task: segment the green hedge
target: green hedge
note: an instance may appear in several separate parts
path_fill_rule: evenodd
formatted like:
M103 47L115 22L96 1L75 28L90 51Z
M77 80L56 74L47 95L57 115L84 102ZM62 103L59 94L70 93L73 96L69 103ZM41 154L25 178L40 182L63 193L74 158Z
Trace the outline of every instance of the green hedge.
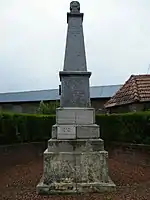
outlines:
M96 121L100 126L101 133L101 137L106 141L126 142L133 143L146 144L150 144L150 112L138 112L136 113L114 114L106 115L97 115L96 117Z
M23 114L5 113L0 113L0 144L10 144L24 142L44 141L49 139L51 136L51 129L53 124L55 124L55 115ZM143 112L139 113L116 114L106 115L96 115L96 123L100 125L100 130L101 138L105 140L106 142L113 141L123 142L140 143L150 144L150 112Z
M42 115L24 114L4 113L0 113L0 144L9 144L21 142L31 142L45 140L51 137L51 128L54 123L55 125L55 116L53 115L50 116L46 115Z

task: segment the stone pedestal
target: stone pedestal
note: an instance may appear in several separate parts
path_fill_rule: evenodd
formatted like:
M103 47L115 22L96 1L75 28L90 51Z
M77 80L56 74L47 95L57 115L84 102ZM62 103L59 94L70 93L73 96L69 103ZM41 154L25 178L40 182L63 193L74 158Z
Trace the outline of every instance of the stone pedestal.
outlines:
M50 152L49 153L47 149L44 153L44 172L40 182L37 186L37 190L38 194L51 194L70 193L74 193L97 192L104 192L108 191L109 192L115 190L115 185L109 177L108 174L107 159L108 155L106 151L98 151L92 152L88 151L68 152Z
M44 153L44 166L43 175L40 182L37 186L37 193L42 194L65 193L88 192L98 192L111 191L115 189L115 185L109 177L107 161L108 157L108 153L104 149L104 143L100 136L99 126L95 124L95 116L94 109L90 108L57 108L56 123L52 129L52 138L48 142L48 147Z

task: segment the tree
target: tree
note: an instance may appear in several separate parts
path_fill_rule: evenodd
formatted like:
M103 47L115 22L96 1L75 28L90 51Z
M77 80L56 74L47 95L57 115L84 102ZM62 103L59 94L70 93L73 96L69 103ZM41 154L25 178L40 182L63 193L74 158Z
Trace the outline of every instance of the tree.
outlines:
M58 108L59 106L59 102L57 101L53 102L45 103L42 101L41 100L38 110L37 108L37 113L42 114L55 114L57 106Z

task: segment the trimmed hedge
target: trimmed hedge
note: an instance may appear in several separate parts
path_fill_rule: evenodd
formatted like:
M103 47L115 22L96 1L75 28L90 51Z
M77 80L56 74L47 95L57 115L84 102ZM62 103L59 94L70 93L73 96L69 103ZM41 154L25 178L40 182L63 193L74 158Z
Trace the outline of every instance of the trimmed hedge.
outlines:
M97 115L96 117L96 121L100 126L101 133L101 137L106 141L125 142L131 143L146 144L150 144L150 113L149 111L145 112L139 112L119 114L101 115Z
M28 142L43 141L48 140L51 136L51 131L52 127L55 123L55 115L49 115L27 114L3 113L0 113L0 144L11 144L23 142ZM122 142L150 144L150 112L141 112L137 113L116 114L106 115L96 115L96 123L100 125L100 130L102 140L103 139L107 142L113 141Z
M0 113L0 144L9 144L21 142L28 142L43 141L49 139L51 136L51 128L54 123L55 125L55 117L54 115L48 116L50 115L24 114L4 113Z

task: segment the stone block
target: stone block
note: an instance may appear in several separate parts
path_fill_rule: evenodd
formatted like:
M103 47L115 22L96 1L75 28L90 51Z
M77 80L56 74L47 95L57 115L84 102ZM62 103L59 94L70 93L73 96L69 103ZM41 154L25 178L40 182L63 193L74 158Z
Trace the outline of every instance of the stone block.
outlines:
M110 191L115 189L115 185L109 177L108 173L108 169L107 162L108 154L106 151L88 152L60 152L58 153L54 152L50 152L49 153L47 149L44 153L44 170L42 178L40 182L37 186L37 193L40 194L63 193L86 192L92 192L96 191L96 188L100 192L106 191Z
M110 178L108 183L101 182L89 183L59 183L48 185L44 184L43 179L43 177L42 177L39 184L37 186L36 190L37 194L46 195L52 195L57 194L55 195L62 194L76 194L93 193L98 193L115 192L116 190L116 186Z
M54 153L58 152L56 153L61 152L73 152L74 148L74 147L70 140L65 140L61 141L63 140L54 139L50 139L48 142L48 152L56 152Z
M63 107L90 107L91 105L90 99L89 82L89 75L92 73L88 72L84 72L78 71L79 72L74 72L68 71L70 72L65 71L64 73L64 71L60 73L61 84L62 94L61 92L60 106Z
M44 183L46 184L50 184L54 182L60 182L65 179L73 179L74 175L75 157L72 153L68 152L48 152L48 148L44 153L44 167L43 171Z
M93 151L103 151L104 149L104 141L101 139L84 139L68 140L62 140L54 139L50 139L48 142L48 152L53 152L57 153L62 152L83 152L88 151L86 152Z
M76 125L70 125L72 124L66 125L63 124L59 125L56 124L52 126L52 139L57 139L55 138L64 140L67 139L76 139Z
M76 139L76 126L74 125L58 125L57 130L57 139Z
M43 173L44 179L44 183L49 184L53 182L62 182L66 180L64 179L67 179L73 182L77 181L82 183L85 182L99 182L97 181L104 182L108 182L108 171L107 162L108 154L106 151L92 152L94 151L88 152L48 152L48 150L47 149L44 153L44 168Z
M56 123L59 124L91 124L95 123L95 110L92 108L57 108L56 113Z
M100 132L99 125L95 124L91 125L77 125L77 131L76 129L77 134L76 132L77 136L75 137L80 138L86 138L84 139L91 138L99 138L100 136Z
M58 138L57 137L57 124L56 124L52 126L51 138L54 139Z
M74 139L78 138L81 139L100 138L100 132L99 125L95 124L89 125L69 125L71 124L67 125L58 125L56 124L52 126L52 139L64 139L62 140L67 139ZM62 130L68 128L70 129L68 131L68 129L66 130ZM67 132L64 132L65 131Z

